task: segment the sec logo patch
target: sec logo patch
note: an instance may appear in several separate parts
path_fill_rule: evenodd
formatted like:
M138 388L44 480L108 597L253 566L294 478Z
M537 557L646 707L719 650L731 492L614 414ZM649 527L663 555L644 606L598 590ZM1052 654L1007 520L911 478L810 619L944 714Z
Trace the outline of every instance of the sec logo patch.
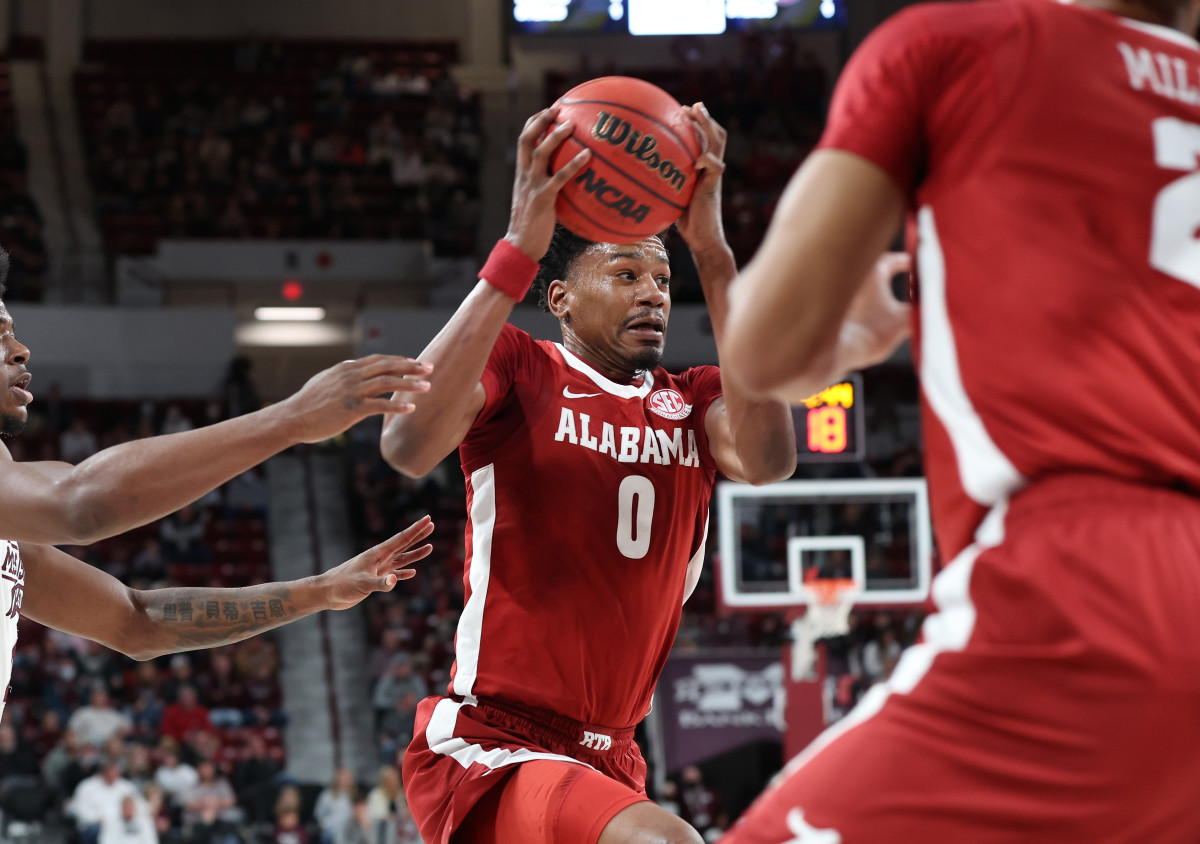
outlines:
M651 411L664 418L674 420L679 420L687 417L692 411L692 406L685 403L682 395L674 389L661 389L651 394L647 400Z

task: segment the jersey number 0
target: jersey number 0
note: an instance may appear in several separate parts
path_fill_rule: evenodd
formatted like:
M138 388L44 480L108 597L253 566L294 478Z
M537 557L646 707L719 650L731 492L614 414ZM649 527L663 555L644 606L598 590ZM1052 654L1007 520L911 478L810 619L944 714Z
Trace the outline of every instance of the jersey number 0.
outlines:
M626 557L632 559L642 559L647 553L650 545L655 496L655 489L650 479L639 475L630 475L623 479L618 489L618 520L616 538L618 550Z
M1171 117L1164 117L1152 121L1157 166L1167 169L1185 171L1189 174L1173 181L1159 192L1155 199L1150 256L1150 264L1156 269L1200 288L1200 240L1197 233L1200 228L1200 126Z

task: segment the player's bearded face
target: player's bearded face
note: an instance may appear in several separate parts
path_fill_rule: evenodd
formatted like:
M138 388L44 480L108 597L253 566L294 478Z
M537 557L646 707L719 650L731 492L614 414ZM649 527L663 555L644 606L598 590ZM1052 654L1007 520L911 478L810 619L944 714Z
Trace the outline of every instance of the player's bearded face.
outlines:
M27 417L23 409L19 415L11 412L4 413L0 418L0 436L5 437L13 437L18 435L24 431L27 423Z
M667 252L658 238L650 238L634 245L594 244L574 263L569 327L593 355L628 373L656 368L662 357L670 308L670 267Z

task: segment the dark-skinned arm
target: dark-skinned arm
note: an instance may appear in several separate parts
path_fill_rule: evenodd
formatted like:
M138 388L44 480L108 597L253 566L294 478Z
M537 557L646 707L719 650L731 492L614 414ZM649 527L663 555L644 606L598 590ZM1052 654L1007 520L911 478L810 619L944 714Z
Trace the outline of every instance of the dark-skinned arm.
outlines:
M796 467L795 431L789 406L775 399L752 397L737 381L726 376L724 361L729 286L737 275L736 263L725 238L721 222L720 195L726 132L711 117L702 104L685 109L695 122L705 143L705 151L697 162L701 175L691 202L677 225L693 255L713 328L721 370L723 397L711 403L704 422L713 456L721 473L733 480L759 485L789 478Z
M7 449L0 448L0 487L0 536L17 541L50 544L85 544L123 532L174 512L267 458L297 443L322 441L375 414L409 412L411 394L429 386L421 379L428 370L422 365L403 357L376 355L361 360L343 362L312 377L298 393L263 410L196 430L133 441L105 449L75 466L59 462L13 463Z
M386 417L380 443L382 456L396 470L410 477L423 477L462 442L487 399L480 380L493 347L516 301L482 279L418 359L434 364L435 372L430 378L431 390L410 400L416 408L411 413ZM580 152L553 175L547 171L552 154L570 134L573 124L568 120L542 138L558 113L554 106L529 118L518 140L517 163L507 240L535 261L542 258L550 244L555 224L554 206L558 193L591 157L588 149Z
M167 588L152 590L132 590L111 576L51 546L23 543L19 544L26 575L21 614L48 627L99 642L134 659L144 660L170 653L231 644L323 610L344 609L355 605L374 592L391 590L398 581L416 575L406 567L430 554L430 544L412 547L430 535L434 526L427 516L394 537L320 575L294 581L270 583L238 588Z

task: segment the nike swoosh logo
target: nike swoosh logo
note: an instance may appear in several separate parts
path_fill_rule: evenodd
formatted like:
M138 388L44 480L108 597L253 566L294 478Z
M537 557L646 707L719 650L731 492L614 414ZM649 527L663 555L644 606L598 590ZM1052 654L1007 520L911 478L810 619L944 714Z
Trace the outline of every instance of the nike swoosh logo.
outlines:
M579 398L594 397L602 395L602 393L586 394L588 393L572 393L569 387L564 387L563 394L564 398Z

